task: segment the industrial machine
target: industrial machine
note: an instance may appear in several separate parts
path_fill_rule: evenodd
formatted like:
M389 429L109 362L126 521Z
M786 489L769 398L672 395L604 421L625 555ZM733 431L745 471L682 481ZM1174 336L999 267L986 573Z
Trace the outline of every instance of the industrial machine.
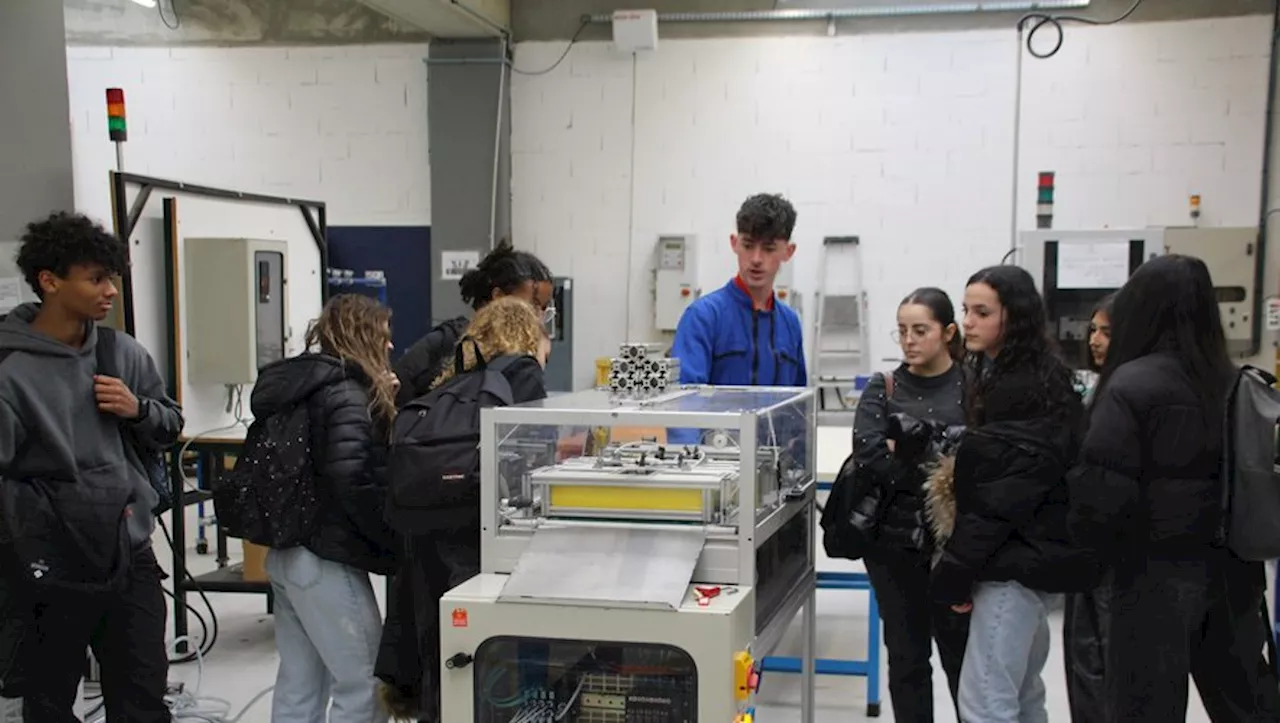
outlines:
M187 365L190 382L198 384L242 385L256 382L258 370L270 363L285 358L289 331L287 301L285 290L287 281L287 242L241 238L185 238L183 242L184 284L186 292L187 342L188 350Z
M1230 352L1237 355L1251 354L1258 342L1253 321L1255 275L1257 270L1257 228L1207 228L1190 227L1123 230L1026 231L1021 234L1019 263L1034 276L1044 297L1051 326L1069 361L1085 359L1090 312L1099 301L1118 290L1142 263L1161 254L1174 253L1197 256L1207 263L1215 283Z
M696 238L690 235L668 235L659 237L656 250L655 277L655 327L660 331L674 332L684 311L698 296Z
M748 719L759 674L755 664L777 644L799 610L804 609L804 660L812 660L814 639L815 407L813 390L786 388L679 387L639 400L603 389L578 392L520 406L483 410L481 431L482 573L447 593L441 601L442 718L453 723L631 722L727 723ZM807 723L813 716L813 669L806 665L801 703ZM698 431L692 444L667 443L667 428ZM565 444L581 430L587 430L584 444Z

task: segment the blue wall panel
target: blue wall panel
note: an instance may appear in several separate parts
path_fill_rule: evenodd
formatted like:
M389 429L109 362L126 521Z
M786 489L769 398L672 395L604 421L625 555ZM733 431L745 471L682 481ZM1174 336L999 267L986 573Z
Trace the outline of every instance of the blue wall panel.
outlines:
M329 262L333 268L352 269L358 277L366 270L380 270L386 274L388 304L393 312L393 343L396 348L392 358L396 358L431 329L431 227L358 227L328 226Z

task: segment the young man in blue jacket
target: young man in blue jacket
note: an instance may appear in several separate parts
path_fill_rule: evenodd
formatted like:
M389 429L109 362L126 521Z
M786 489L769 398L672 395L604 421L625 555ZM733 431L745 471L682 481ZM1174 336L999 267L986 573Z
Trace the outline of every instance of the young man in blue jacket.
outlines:
M721 288L694 301L683 314L677 328L671 355L680 361L680 383L743 386L808 386L801 324L795 311L775 299L774 282L781 266L792 258L797 247L790 241L798 215L792 204L780 195L760 194L748 198L737 212L736 233L729 238L740 268L737 275Z

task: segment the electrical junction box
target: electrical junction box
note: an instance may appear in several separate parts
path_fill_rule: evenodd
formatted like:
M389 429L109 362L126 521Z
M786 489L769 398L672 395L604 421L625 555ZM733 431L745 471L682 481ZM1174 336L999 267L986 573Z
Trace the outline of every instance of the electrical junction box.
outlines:
M238 238L185 238L183 244L186 326L185 332L188 379L194 384L244 385L255 382L260 368L285 357L288 335L287 310L287 242Z
M658 23L656 10L615 10L612 16L613 41L617 51L627 53L656 50L658 41Z
M697 297L696 238L691 235L672 235L659 237L656 250L655 281L655 327L661 331L675 331L684 311Z
M774 283L774 290L777 301L792 307L798 312L800 311L800 298L793 285L794 271L794 260L781 264Z

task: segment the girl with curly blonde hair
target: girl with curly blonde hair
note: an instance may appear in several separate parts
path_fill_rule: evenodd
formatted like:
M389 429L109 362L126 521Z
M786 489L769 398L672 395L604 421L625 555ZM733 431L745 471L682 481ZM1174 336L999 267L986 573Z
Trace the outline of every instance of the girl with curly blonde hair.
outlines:
M434 516L414 526L433 529L430 534L407 536L405 551L394 585L400 591L388 597L388 617L384 628L378 668L379 692L384 706L396 719L440 722L439 601L446 592L480 572L480 510L477 506L428 512ZM545 398L544 369L550 347L540 311L527 301L511 296L495 298L479 310L459 341L451 360L432 385L434 390L448 385L459 377L492 366L510 383L514 405ZM390 513L394 520L407 511L396 509L393 498Z

